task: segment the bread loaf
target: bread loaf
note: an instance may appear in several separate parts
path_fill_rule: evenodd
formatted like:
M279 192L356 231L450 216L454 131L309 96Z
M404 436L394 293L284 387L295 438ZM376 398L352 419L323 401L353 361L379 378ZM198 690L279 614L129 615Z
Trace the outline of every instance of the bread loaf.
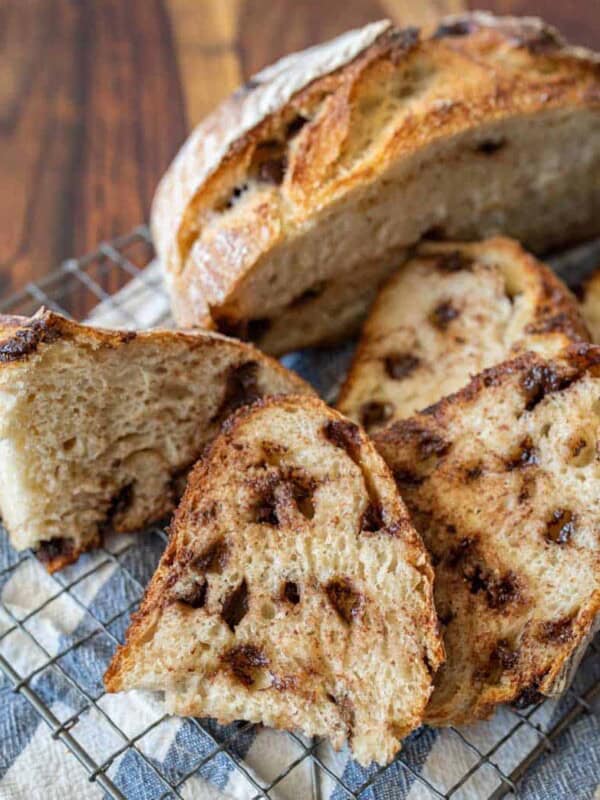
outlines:
M474 244L448 243L429 243L421 245L414 256L391 277L379 294L365 324L350 372L338 398L338 409L372 431L394 420L407 417L466 385L471 376L529 349L551 357L573 341L589 340L589 334L579 312L577 301L566 287L550 269L523 250L517 242L501 237Z
M170 541L127 636L104 677L108 691L142 688L164 691L168 710L181 715L214 716L223 723L243 719L329 738L338 749L346 738L361 763L390 761L404 736L419 724L432 687L432 676L443 658L432 597L432 572L424 546L414 529L387 468L360 428L315 399L287 397L262 401L232 417L193 472L171 529Z
M81 552L97 545L106 526L128 532L160 518L172 509L182 479L229 414L239 406L266 394L311 393L311 389L292 373L248 345L210 333L108 331L77 324L49 311L41 311L32 318L0 317L0 511L15 548L33 547L51 571L76 559Z
M480 239L498 232L513 236L537 253L600 233L600 63L595 53L568 46L555 30L532 18L495 17L483 12L445 19L432 35L422 36L415 28L397 29L385 20L283 60L257 74L194 130L162 180L153 205L152 230L169 285L175 317L182 326L201 325L252 340L272 354L334 340L355 331L384 279L403 261L409 249L427 234L450 239Z
M438 674L426 718L431 725L462 724L490 715L497 704L509 702L525 707L543 696L562 692L595 627L600 607L600 506L600 467L598 442L600 431L600 348L589 344L573 345L555 362L530 353L488 370L473 379L467 387L423 412L374 434L374 442L394 473L415 525L429 548L436 571L435 594L437 611L443 627L447 661Z

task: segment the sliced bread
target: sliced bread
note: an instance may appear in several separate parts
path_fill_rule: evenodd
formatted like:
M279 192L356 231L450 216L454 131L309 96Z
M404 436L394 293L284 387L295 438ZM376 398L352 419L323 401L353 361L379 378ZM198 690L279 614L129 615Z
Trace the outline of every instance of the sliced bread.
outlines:
M133 531L171 511L184 476L232 410L263 395L312 392L301 379L250 346L212 333L107 331L78 324L49 311L41 311L32 318L0 317L0 506L3 522L16 549L32 547L52 571L76 559L81 552L97 545L106 526L119 531Z
M317 47L290 56L256 75L195 129L168 170L156 194L152 214L153 235L165 270L175 315L181 326L200 325L251 339L273 354L343 337L356 330L382 282L428 231L450 240L479 239L497 233L509 234L537 252L600 234L600 64L597 54L567 45L557 32L538 20L473 13L444 20L433 34L422 36L416 28L397 29L388 21L377 22Z
M405 735L419 725L432 688L432 677L443 658L432 597L432 570L423 543L414 529L386 465L362 430L315 398L266 399L233 416L193 472L171 528L170 542L126 637L126 644L118 650L104 679L109 692L140 688L165 691L168 711L183 715L214 716L222 722L243 719L329 738L337 748L347 739L356 758L363 763L390 761Z
M560 361L552 362L532 352L481 373L465 388L423 412L374 434L374 440L395 476L412 517L431 554L436 573L435 597L448 659L440 671L425 719L434 725L463 724L489 715L500 702L526 706L543 696L562 692L596 625L600 604L600 348L587 343L570 347Z
M407 417L466 385L473 374L527 350L551 356L573 341L588 340L589 335L579 312L576 299L550 269L530 255L515 240L494 238L477 244L447 243L426 243L384 286L370 312L351 368L338 400L338 409L372 431L394 420Z

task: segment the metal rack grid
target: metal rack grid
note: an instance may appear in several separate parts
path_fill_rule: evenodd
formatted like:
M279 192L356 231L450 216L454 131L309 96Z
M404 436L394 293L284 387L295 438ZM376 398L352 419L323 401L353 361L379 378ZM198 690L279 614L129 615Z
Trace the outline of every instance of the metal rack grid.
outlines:
M127 754L133 757L158 799L179 798L195 775L211 779L211 763L226 760L247 783L248 798L274 798L293 771L309 764L314 798L325 798L324 784L335 788L340 796L362 800L390 768L403 771L407 781L420 783L425 796L437 798L481 797L468 793L470 781L482 770L492 770L496 786L489 796L497 799L518 791L518 783L528 768L543 751L552 750L556 739L578 716L590 712L592 702L600 693L600 642L592 643L577 678L551 717L541 715L545 703L524 710L506 709L507 723L503 732L486 748L477 747L466 732L450 728L445 735L452 736L470 757L471 765L445 785L424 776L412 756L428 731L424 727L410 736L392 765L372 770L366 779L352 780L338 773L321 751L322 743L290 733L284 734L296 751L283 768L267 780L260 777L244 759L244 741L260 727L243 721L223 728L207 720L186 720L187 731L199 747L188 749L182 762L165 768L148 750L147 741L173 720L161 713L135 731L126 730L106 704L100 676L96 680L72 667L80 651L102 638L106 664L115 645L122 640L129 616L138 603L150 574L140 574L135 552L141 547L152 553L156 564L166 541L165 530L155 526L143 537L109 537L100 551L83 556L77 564L48 577L31 552L17 553L6 545L0 568L0 667L16 691L29 702L51 730L51 736L67 747L106 795L115 799L128 797L116 774L116 767ZM42 304L68 316L86 313L95 301L108 308L121 328L134 327L139 322L116 290L136 278L166 309L155 322L167 322L168 312L159 277L152 270L142 271L153 256L148 230L142 226L129 235L101 245L97 251L81 259L66 262L55 272L1 303L0 312L31 314ZM66 601L79 610L86 622L53 653L40 634L45 614L54 604ZM39 599L23 613L6 600L3 590L12 576L29 568L46 586ZM85 585L107 570L119 571L128 589L106 606L97 608L86 600ZM88 714L110 731L110 746L102 752L91 752L83 732ZM502 748L524 730L530 735L523 760L508 771L501 764ZM43 682L51 674L71 695L70 713L62 716L53 709ZM19 652L19 640L36 658L25 663L14 655Z

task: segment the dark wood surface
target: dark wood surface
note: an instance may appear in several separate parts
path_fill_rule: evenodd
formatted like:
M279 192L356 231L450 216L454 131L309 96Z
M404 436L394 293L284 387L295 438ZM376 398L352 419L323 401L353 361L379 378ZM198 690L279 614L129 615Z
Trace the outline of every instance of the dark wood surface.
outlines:
M287 52L313 44L368 21L388 16L401 24L429 24L438 15L470 6L517 14L538 14L559 27L572 41L600 48L600 4L598 0L482 0L472 3L461 0L0 0L0 175L0 293L2 297L45 275L64 259L90 251L101 240L123 234L146 219L155 185L191 126L249 74Z

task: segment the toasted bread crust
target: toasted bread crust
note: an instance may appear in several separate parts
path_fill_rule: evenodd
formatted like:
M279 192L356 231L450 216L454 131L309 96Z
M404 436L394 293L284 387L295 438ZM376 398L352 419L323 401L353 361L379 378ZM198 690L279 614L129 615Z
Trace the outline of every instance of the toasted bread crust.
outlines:
M284 248L316 221L323 209L334 209L399 162L408 164L431 145L523 114L530 118L560 109L598 111L600 96L599 63L596 54L568 46L554 30L534 19L496 18L488 14L476 13L446 20L432 36L422 39L415 29L398 30L383 22L349 34L342 41L324 45L321 58L318 49L294 56L253 79L247 87L237 92L193 133L161 183L153 205L152 229L170 286L176 316L182 324L195 324L248 333L248 325L262 322L257 340L273 352L279 352L275 333L273 340L265 333L258 303L253 307L253 288L276 249ZM389 129L374 131L378 145L354 155L352 137L360 138L359 99L372 76L415 68L415 79L426 82L428 98L397 115ZM278 286L283 306L276 311L294 318L298 309ZM247 185L251 196L241 213L228 213ZM564 237L591 235L598 229L589 221L580 231L565 230ZM546 245L559 243L560 232L546 230ZM415 243L422 231L411 241L393 242L394 253ZM321 286L309 285L305 291L322 291ZM293 303L304 301L304 292L299 292ZM438 97L432 87L437 83L442 87ZM289 80L290 92L281 89Z
M369 432L406 417L465 386L472 376L493 365L529 350L552 356L574 342L589 341L590 337L574 296L552 270L524 250L518 242L504 237L494 237L479 243L427 242L417 248L413 257L390 278L381 290L369 313L352 364L337 401L338 409L355 421L361 422Z
M250 367L251 396L288 390L298 393L313 393L307 384L276 361L245 344L211 332L156 330L143 332L107 330L80 324L43 308L32 318L0 316L0 383L3 388L3 440L9 451L3 451L0 466L9 485L0 496L4 519L16 546L37 546L40 559L51 573L73 562L84 552L98 546L105 528L121 532L131 532L164 518L174 507L180 481L208 443L200 432L205 426L217 433L221 422L239 405L238 398L229 395L237 386L229 386L229 370L235 370L243 383L243 369ZM152 373L152 356L148 356L150 347L157 361L176 352L200 358L200 363L209 364L216 381L215 390L224 396L203 420L200 399L195 405L197 429L185 455L173 452L174 442L167 436L168 455L160 463L169 473L166 485L146 503L141 499L131 502L135 475L144 484L141 465L136 467L130 459L144 457L144 451L136 454L134 443L110 469L105 463L103 480L111 483L110 471L118 472L120 462L129 458L128 480L105 491L97 485L92 467L94 457L104 452L104 443L98 453L98 440L90 439L89 454L85 446L80 456L64 453L59 442L51 445L47 423L38 418L30 436L22 438L22 425L17 423L12 399L23 409L18 413L31 414L27 393L33 386L42 374L46 375L49 388L38 395L47 405L42 411L52 417L50 406L62 392L62 386L52 387L52 373L69 353L72 364L69 378L74 387L93 366L101 371L108 360L114 365L117 350L122 354L122 365L135 367L142 348L146 354L143 368ZM39 451L34 448L46 448L44 459L70 471L85 468L82 486L63 487L65 507L79 491L91 492L89 512L96 522L86 524L85 536L66 524L67 532L49 532L26 514L34 498L30 480L20 476L29 458ZM99 434L103 439L112 436L112 425L118 426L120 441L140 440L144 429L148 447L160 441L162 418L148 423L156 433L152 433L147 425L141 428L147 391L142 381L137 420L128 435L116 409ZM69 412L82 410L56 407L56 427L65 421L65 439L72 438L68 446L89 435L85 429L75 432L78 423L68 421ZM184 376L178 373L175 382L186 398L194 391L194 375ZM165 392L165 400L174 385L160 377L168 368L162 362L155 377ZM24 466L16 467L15 455L23 456ZM17 508L11 495L18 491L20 499ZM33 525L27 532L21 529L22 524ZM103 382L112 380L108 371ZM217 378L220 363L223 374Z
M0 369L13 363L29 360L37 353L40 346L54 343L60 340L71 341L83 336L92 348L107 347L120 348L137 339L159 343L177 340L186 343L191 349L207 344L215 349L219 348L219 343L226 343L254 358L257 354L281 375L291 376L298 386L308 390L308 385L301 378L290 372L276 360L257 351L251 344L237 340L217 332L199 329L180 329L122 330L106 329L76 322L45 308L40 308L33 317L29 318L15 315L0 315Z
M425 720L435 725L464 724L489 716L500 702L528 705L543 696L562 692L595 627L600 609L600 548L597 537L598 519L593 502L598 425L596 409L600 390L600 348L588 344L572 345L554 363L530 353L481 373L455 395L444 398L423 412L374 434L374 442L394 473L416 525L431 552L436 571L436 604L445 635L447 662L439 674Z
M104 678L108 692L141 687L167 690L169 706L180 714L214 715L226 723L237 714L278 727L310 727L299 708L316 709L330 720L318 733L330 736L337 748L347 736L362 762L390 760L402 737L418 724L431 691L426 687L444 657L433 606L432 572L423 544L413 528L388 471L363 431L313 397L264 398L232 415L191 475L185 495L173 520L168 546L128 631L125 645L118 649ZM346 460L345 451L362 475L369 492L378 494L382 505L372 517L362 514L363 531L350 537L360 565L340 577L338 560L330 553L306 565L302 543L308 535L316 548L326 534L323 514L329 505L318 493L339 479L339 470L349 469L346 492L358 475ZM352 675L370 650L379 653L387 625L384 621L391 586L404 585L409 574L416 580L415 596L395 599L396 629L405 631L404 652L395 639L387 641L395 660L389 681L416 668L414 658L421 659L414 691L401 712L387 710L379 697L368 710L359 706L367 686L361 688L328 663L344 642L346 668ZM310 515L304 518L288 508L284 491L275 505L261 494L278 491L276 473L307 481L312 498ZM186 600L193 608L173 603L173 594L192 562L207 571L201 600L186 591ZM372 553L378 553L382 565L386 553L395 563L390 583L365 583ZM302 460L306 447L318 447L323 465L333 456L339 465L325 466L324 479L311 476ZM244 528L230 516L245 508L244 491L259 497L258 526L249 519ZM243 575L244 602L218 599L220 583L231 573L238 584ZM269 437L266 453L276 472L255 471L254 435ZM166 637L173 621L181 632L182 667L172 662ZM201 646L208 662L187 664L187 651L196 652L204 623L211 628L209 647ZM303 419L292 436L287 425L274 428L287 415ZM299 430L312 432L299 452L293 443ZM248 545L254 555L252 564L236 560ZM380 673L390 667L391 654L376 663ZM224 699L231 692L238 706L235 712ZM327 654L320 649L320 638L331 650ZM221 469L237 469L225 479ZM285 589L273 592L272 580ZM366 734L372 723L378 736ZM214 487L227 485L227 496ZM341 524L337 513L328 524ZM274 610L262 616L265 603ZM340 532L339 546L349 531ZM348 494L348 506L357 498ZM344 694L339 686L348 679Z

